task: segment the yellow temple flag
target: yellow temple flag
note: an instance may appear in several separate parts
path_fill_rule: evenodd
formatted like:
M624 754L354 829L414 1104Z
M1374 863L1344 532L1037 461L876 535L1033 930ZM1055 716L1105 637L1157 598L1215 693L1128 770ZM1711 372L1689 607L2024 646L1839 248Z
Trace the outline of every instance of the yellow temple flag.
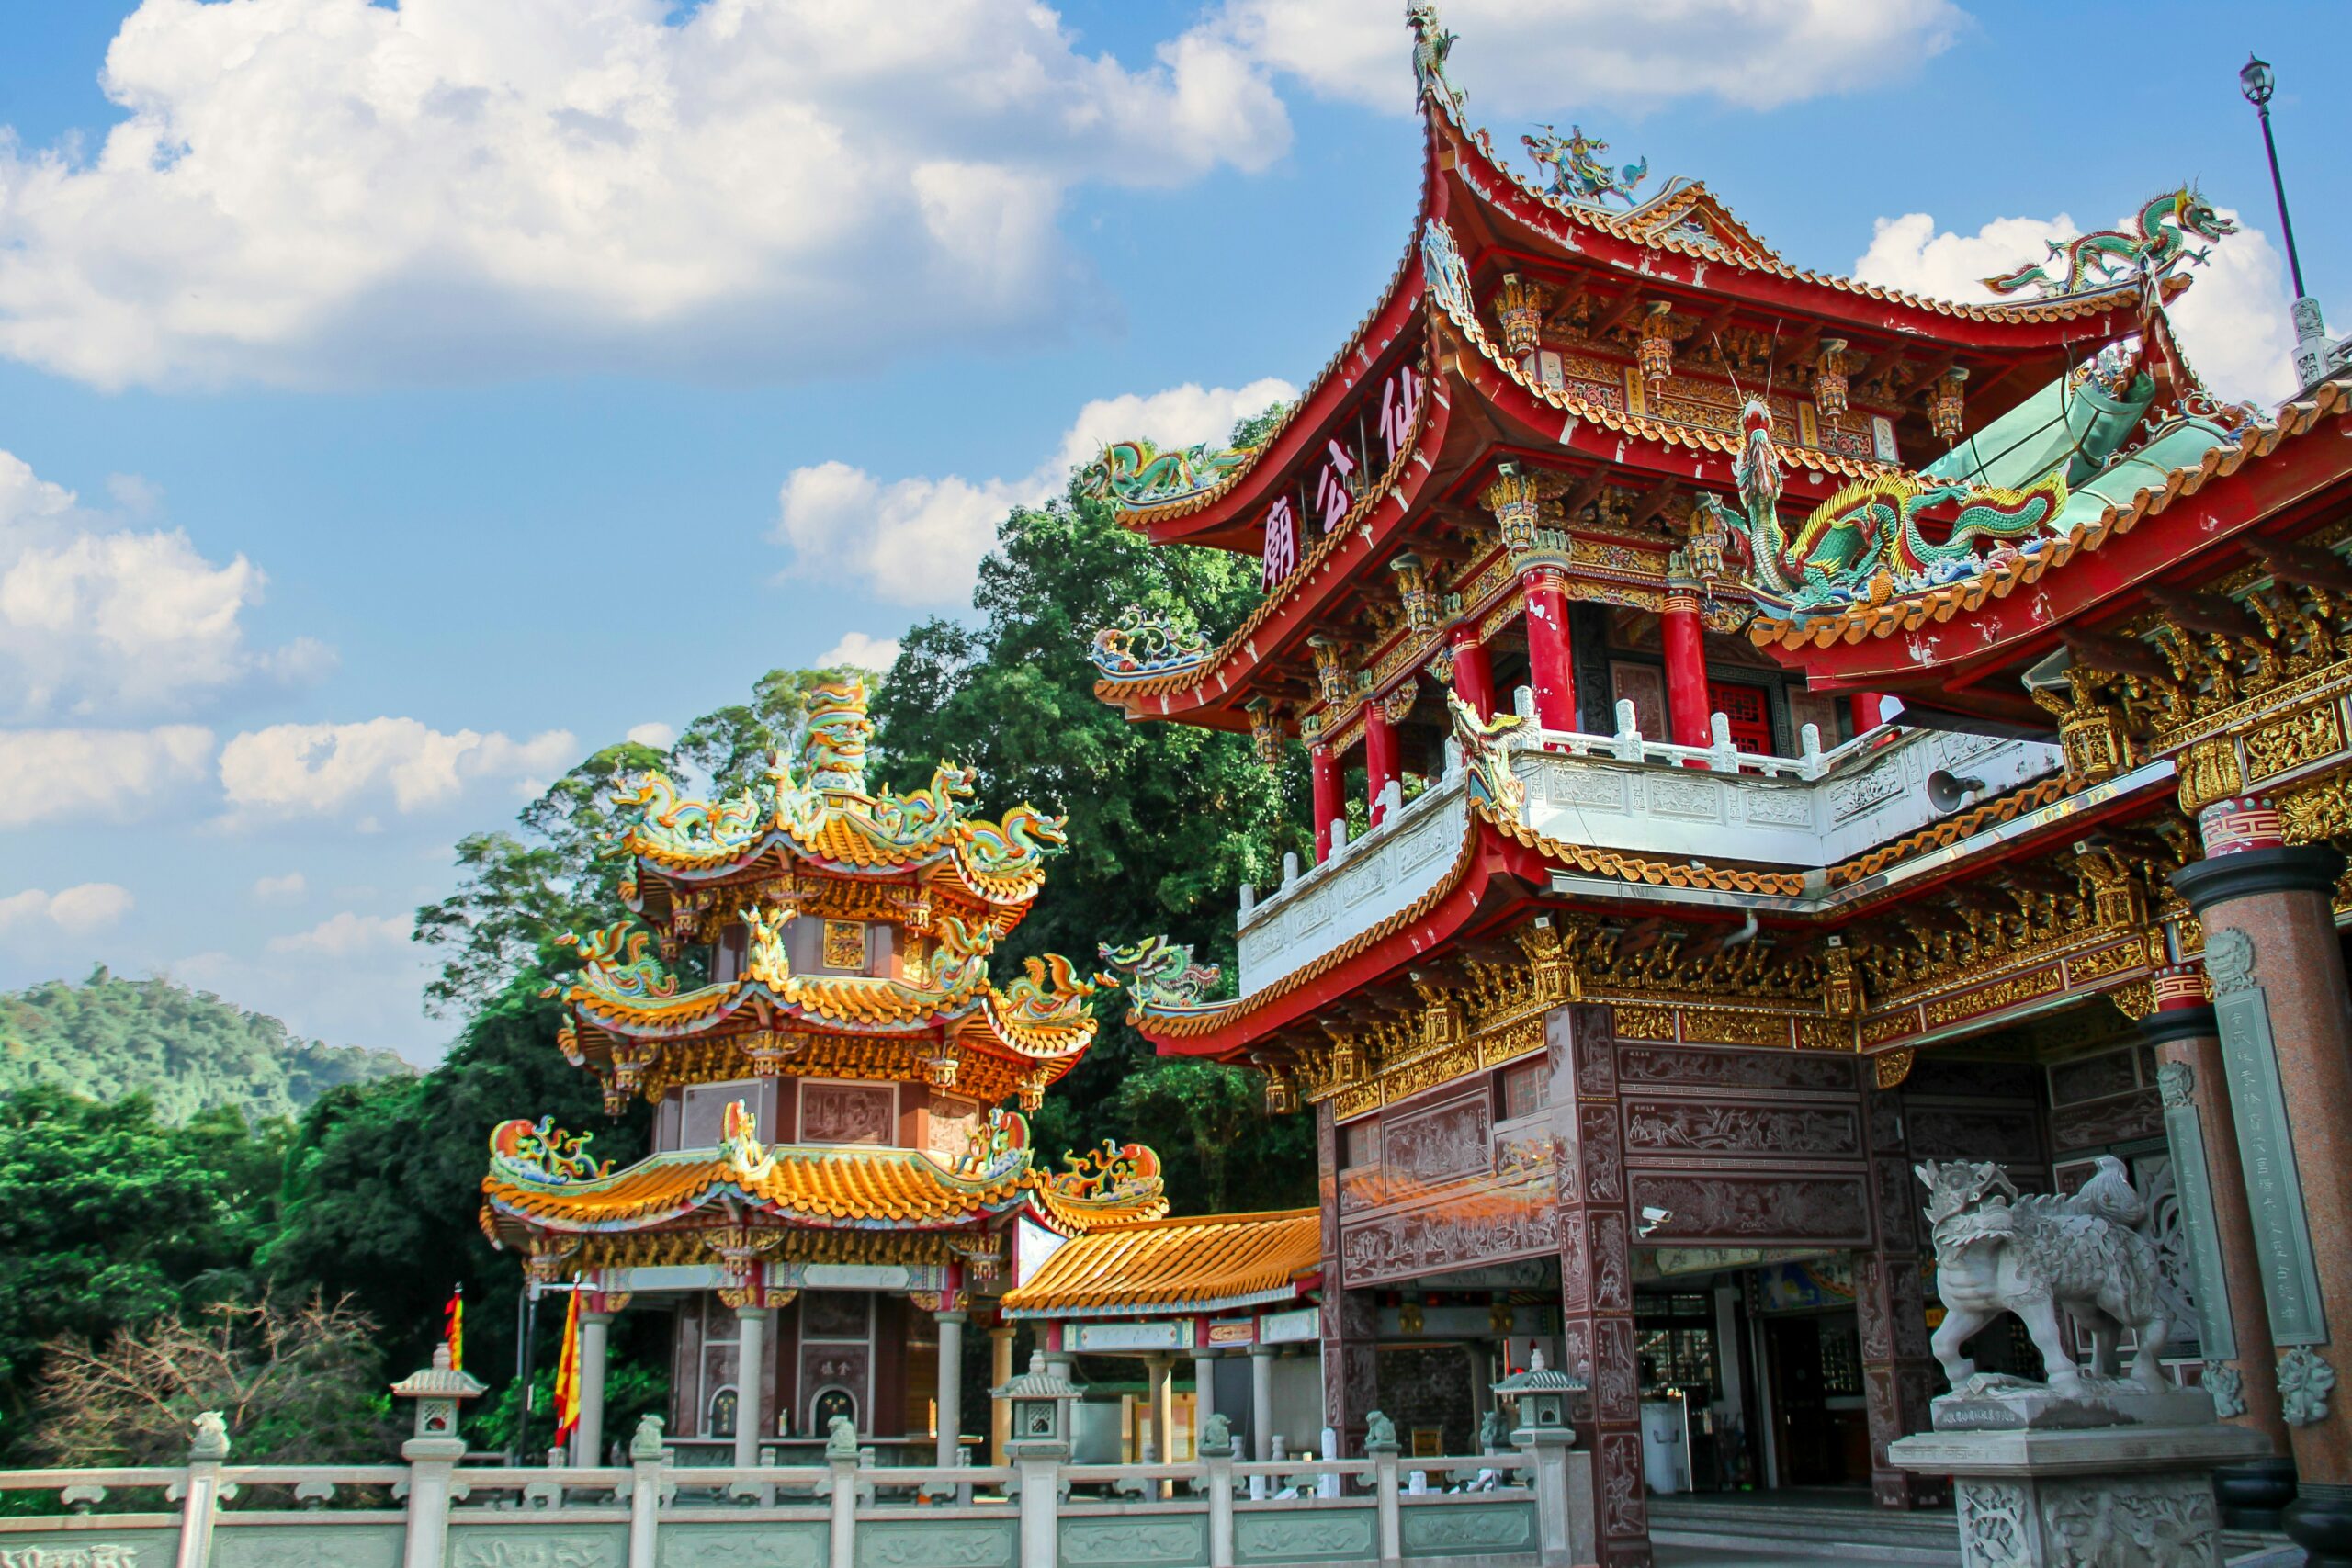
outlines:
M568 1441L579 1423L579 1377L580 1292L575 1289L570 1295L554 1387L555 1437L559 1444Z
M462 1284L455 1288L445 1308L445 1341L449 1348L451 1369L463 1371L463 1322Z

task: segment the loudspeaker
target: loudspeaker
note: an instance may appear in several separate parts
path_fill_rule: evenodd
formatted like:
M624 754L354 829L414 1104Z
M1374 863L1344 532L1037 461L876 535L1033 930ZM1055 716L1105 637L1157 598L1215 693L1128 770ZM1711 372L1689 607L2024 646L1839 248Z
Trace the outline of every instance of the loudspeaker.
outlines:
M1947 770L1939 769L1931 773L1927 782L1928 797L1931 806L1939 814L1948 814L1960 808L1973 793L1980 793L1985 788L1984 782L1980 778L1956 776Z

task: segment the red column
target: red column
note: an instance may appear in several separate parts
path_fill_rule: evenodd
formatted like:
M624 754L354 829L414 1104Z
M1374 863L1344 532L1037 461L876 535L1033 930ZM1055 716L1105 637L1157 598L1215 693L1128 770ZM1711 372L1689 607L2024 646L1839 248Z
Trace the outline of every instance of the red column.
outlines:
M1682 747L1705 747L1711 743L1710 712L1703 649L1703 631L1698 595L1686 584L1669 584L1661 626L1671 741Z
M1459 697L1483 719L1491 719L1496 709L1491 659L1474 625L1464 623L1454 626L1451 632L1454 687Z
M1376 827L1384 820L1386 809L1385 798L1388 786L1400 779L1396 733L1378 697L1365 703L1364 739L1370 826Z
M1545 729L1569 731L1577 729L1577 697L1563 577L1557 567L1539 566L1523 576L1526 629L1537 723Z
M1314 814L1314 837L1316 860L1318 864L1328 859L1331 849L1331 823L1342 814L1340 774L1338 758L1328 745L1318 743L1311 747L1312 807Z
M1883 721L1882 710L1883 699L1879 694L1859 693L1851 695L1849 700L1851 716L1855 733L1859 736L1880 726Z

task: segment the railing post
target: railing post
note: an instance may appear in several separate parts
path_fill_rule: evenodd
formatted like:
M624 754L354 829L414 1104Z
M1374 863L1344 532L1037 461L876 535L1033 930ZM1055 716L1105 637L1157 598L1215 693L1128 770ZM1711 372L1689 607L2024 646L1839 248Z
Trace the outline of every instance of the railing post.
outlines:
M1739 754L1731 739L1727 716L1716 712L1709 717L1712 742L1708 765L1712 771L1736 773L1739 768Z
M1399 1445L1394 1441L1367 1441L1364 1446L1366 1455L1374 1461L1377 1510L1378 1548L1382 1568L1392 1568L1401 1561L1401 1529L1399 1491Z
M1020 1560L1022 1568L1058 1568L1057 1527L1060 1461L1069 1452L1066 1444L1038 1442L1014 1443L1020 1495Z
M1564 1427L1526 1430L1517 1434L1535 1462L1532 1482L1538 1511L1540 1562L1547 1568L1594 1562L1597 1545L1589 1454L1572 1450L1573 1431Z
M860 1454L854 1447L845 1453L828 1446L827 1456L831 1472L830 1512L830 1568L854 1568L855 1556L854 1539L859 1491Z
M658 1559L659 1510L662 1496L666 1454L662 1441L662 1418L649 1414L641 1419L628 1449L631 1466L628 1568L654 1568Z
M454 1437L413 1438L404 1442L401 1451L410 1467L403 1568L439 1568L444 1559L449 1510L452 1500L455 1467L466 1452L463 1439Z
M1204 1426L1203 1435L1196 1445L1197 1454L1204 1465L1208 1509L1210 1568L1234 1568L1234 1448L1226 1421L1214 1415Z
M216 1411L198 1416L190 1442L182 1503L182 1517L175 1568L206 1568L209 1556L215 1518L221 1488L221 1467L231 1451L223 1416Z

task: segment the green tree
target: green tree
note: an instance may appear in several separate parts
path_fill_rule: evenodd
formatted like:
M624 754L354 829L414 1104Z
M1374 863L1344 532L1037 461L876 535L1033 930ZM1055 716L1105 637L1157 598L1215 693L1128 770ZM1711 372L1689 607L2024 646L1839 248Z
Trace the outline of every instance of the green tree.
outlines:
M65 1335L102 1342L128 1325L259 1293L252 1262L274 1221L287 1139L283 1123L269 1124L256 1136L232 1107L201 1113L178 1128L164 1122L143 1095L103 1104L47 1086L0 1096L0 1394L11 1415L21 1412L45 1342Z
M935 617L912 628L873 706L888 774L903 787L921 783L942 757L978 767L986 803L1000 809L1020 799L1068 816L1069 851L1056 860L1037 905L1000 951L999 964L1049 949L1090 962L1100 944L1165 931L1229 970L1236 954L1229 899L1239 884L1275 881L1285 852L1310 853L1305 761L1293 755L1271 774L1255 758L1249 738L1184 725L1135 724L1093 694L1091 636L1131 604L1218 637L1237 626L1261 599L1258 562L1228 551L1148 545L1073 485L1064 500L1012 513L978 573L976 626ZM1035 1119L1037 1143L1047 1149L1158 1134L1161 1123L1133 1120L1119 1106L1121 1086L1142 1079L1135 1093L1191 1110L1163 1157L1179 1210L1201 1209L1207 1194L1255 1210L1306 1201L1312 1193L1313 1145L1301 1119L1267 1119L1260 1110L1207 1115L1211 1103L1251 1097L1226 1092L1222 1077L1159 1057L1125 1022L1118 997L1105 994L1102 1038Z

